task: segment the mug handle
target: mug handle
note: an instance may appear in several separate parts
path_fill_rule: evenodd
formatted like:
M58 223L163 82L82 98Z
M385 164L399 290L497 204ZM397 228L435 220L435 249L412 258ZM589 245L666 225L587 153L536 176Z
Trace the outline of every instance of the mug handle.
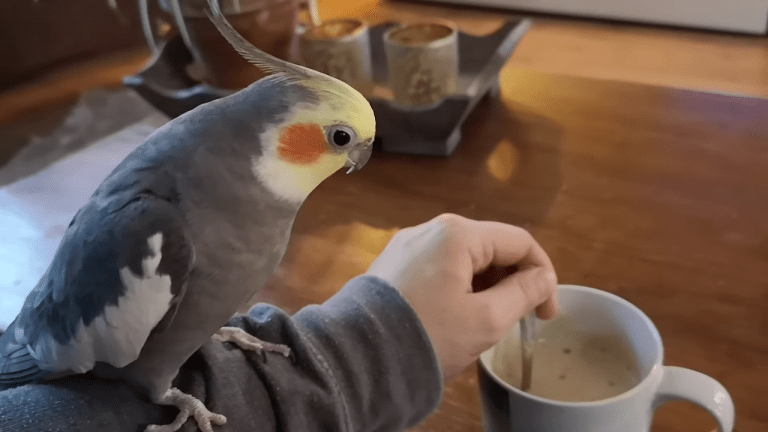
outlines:
M662 380L656 391L653 407L654 411L667 402L675 400L682 400L691 402L704 408L716 418L721 432L732 432L734 423L735 410L733 402L727 390L716 380L706 375L696 371L684 368L672 366L664 366Z

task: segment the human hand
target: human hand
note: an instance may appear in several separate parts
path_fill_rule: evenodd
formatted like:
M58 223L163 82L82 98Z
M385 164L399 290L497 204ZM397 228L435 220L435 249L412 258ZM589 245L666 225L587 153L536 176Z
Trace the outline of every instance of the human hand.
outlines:
M540 319L553 319L557 312L556 286L557 278L551 262L545 252L524 229L497 222L481 222L450 214L445 214L423 224L399 231L368 270L367 274L379 277L400 291L420 318L431 340L446 380L458 374L484 351L499 341L514 323L535 309ZM505 277L483 292L473 292L472 285L474 276L490 268L515 266L520 270Z

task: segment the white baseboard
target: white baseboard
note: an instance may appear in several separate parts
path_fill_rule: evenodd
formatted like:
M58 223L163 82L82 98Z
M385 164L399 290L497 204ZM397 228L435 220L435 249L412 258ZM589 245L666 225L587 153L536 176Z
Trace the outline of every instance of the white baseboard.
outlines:
M620 20L734 32L757 34L765 34L768 26L768 0L425 0L428 1L505 8L528 11Z

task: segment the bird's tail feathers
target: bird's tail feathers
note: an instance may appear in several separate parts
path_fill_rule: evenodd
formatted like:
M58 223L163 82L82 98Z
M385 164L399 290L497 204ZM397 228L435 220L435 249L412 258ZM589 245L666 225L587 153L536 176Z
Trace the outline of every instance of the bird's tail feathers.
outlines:
M0 390L15 387L39 380L45 376L48 372L41 369L26 347L12 340L8 340L13 334L6 332L0 338Z

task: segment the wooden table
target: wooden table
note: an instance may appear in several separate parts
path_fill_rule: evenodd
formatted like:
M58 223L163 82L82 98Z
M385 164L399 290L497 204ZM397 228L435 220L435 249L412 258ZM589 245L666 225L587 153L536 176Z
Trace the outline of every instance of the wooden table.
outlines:
M715 377L729 390L736 404L738 432L768 430L768 411L765 407L768 379L768 101L534 73L508 68L503 72L501 100L486 100L468 122L463 143L452 157L443 159L377 154L360 173L335 175L315 190L301 211L283 269L263 298L292 311L310 302L323 302L351 277L363 272L398 228L421 223L445 211L473 218L500 221L529 228L552 258L561 282L591 286L620 295L644 310L656 324L665 342L667 364L688 367ZM447 386L441 408L413 431L482 431L476 373L474 365ZM683 402L664 406L655 417L655 431L711 431L716 422L703 411Z

